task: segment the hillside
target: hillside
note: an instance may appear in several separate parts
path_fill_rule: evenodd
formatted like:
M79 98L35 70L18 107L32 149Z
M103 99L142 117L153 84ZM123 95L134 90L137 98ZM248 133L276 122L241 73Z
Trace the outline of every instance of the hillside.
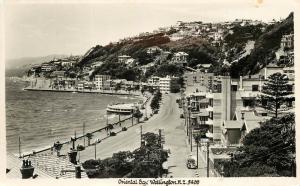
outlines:
M28 57L13 59L7 59L5 62L5 76L11 77L12 76L16 76L20 77L28 73L26 72L33 66L31 65L40 64L44 62L47 62L53 59L54 58L62 58L67 56L65 55L60 55L56 54L58 55L52 55L37 57Z
M283 21L273 25L269 25L266 29L262 34L255 42L254 48L249 55L240 60L239 62L232 65L231 68L231 74L234 76L238 76L237 72L241 72L244 74L254 74L271 62L275 60L275 52L280 48L280 44L282 36L286 34L290 34L294 32L294 27L293 12Z
M100 74L110 75L114 78L135 81L145 81L149 77L154 75L163 77L168 75L181 76L187 68L183 68L183 65L187 65L191 71L199 67L202 68L199 64L213 64L207 71L220 75L230 72L231 76L235 78L243 74L253 74L257 72L275 59L275 54L280 47L281 39L283 35L294 33L293 14L292 12L285 20L278 22L265 23L260 21L246 20L236 20L231 22L219 23L185 22L169 27L160 28L152 32L141 33L136 36L124 38L104 46L98 45L91 48L82 56L75 60L63 59L59 60L72 65L55 64L49 60L48 64L52 70L41 73L39 68L30 70L39 76L51 77L52 72L64 70L68 77L76 77L82 79L93 79L95 75Z

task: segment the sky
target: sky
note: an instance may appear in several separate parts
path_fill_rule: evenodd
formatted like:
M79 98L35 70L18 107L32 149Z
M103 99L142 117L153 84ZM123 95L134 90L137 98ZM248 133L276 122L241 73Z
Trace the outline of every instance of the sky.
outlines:
M256 19L265 21L269 21L274 18L277 20L285 18L296 6L300 6L299 0L211 0L207 1L201 0L184 0L186 1L174 0L170 1L166 0L127 0L93 1L68 1L48 1L44 0L40 1L30 1L22 0L17 2L11 1L5 4L5 15L4 19L5 23L5 57L8 59L13 59L25 57L33 57L51 55L51 54L82 55L89 49L98 44L105 45L112 41L117 41L122 38L139 34L141 32L152 31L158 27L174 25L178 21L193 21L214 22L232 20L239 18Z

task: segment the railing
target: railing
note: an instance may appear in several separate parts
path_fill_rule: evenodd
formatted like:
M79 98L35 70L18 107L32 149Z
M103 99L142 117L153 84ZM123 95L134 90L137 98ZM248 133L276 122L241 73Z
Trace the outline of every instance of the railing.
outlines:
M108 131L109 130L109 126L108 125L113 125L114 126L119 124L130 119L133 119L133 116L131 116L129 117L114 123L110 124L107 125L107 126L101 128L88 133L93 134L94 134L94 133L103 131L104 130ZM24 154L20 157L27 157L32 155L35 154L41 153L46 151L54 149L53 148L53 146L47 146L47 147L40 149L42 150L34 151L33 152L26 154ZM83 134L85 135L79 135L79 136L74 138L75 142L78 139L80 139L84 137L86 137L87 134ZM71 143L73 141L69 140L67 141L66 141L59 143L63 145ZM102 140L107 138L108 137L104 137Z

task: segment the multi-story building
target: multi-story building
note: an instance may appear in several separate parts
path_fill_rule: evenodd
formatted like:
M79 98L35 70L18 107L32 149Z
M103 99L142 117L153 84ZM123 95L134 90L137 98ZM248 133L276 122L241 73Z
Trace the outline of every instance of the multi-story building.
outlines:
M119 63L123 63L127 64L131 62L132 62L133 58L132 60L131 56L125 55L120 55L122 56L118 56L118 61Z
M71 67L77 62L75 61L71 61L67 60L69 61L62 61L61 64L63 67Z
M265 109L256 106L256 101L261 91L264 84L267 80L258 74L256 75L240 77L239 79L233 79L229 76L215 76L216 81L220 82L218 91L210 93L206 92L197 92L187 95L188 104L191 106L192 120L199 125L200 124L204 124L209 125L209 132L213 133L213 140L218 141L226 145L237 145L245 133L258 126L261 121L264 121L268 114ZM293 75L293 69L285 68L285 74ZM294 80L290 79L288 84L294 85ZM287 103L290 108L294 105Z
M179 89L180 87L178 83L178 77L173 77L167 76L164 78L160 78L159 81L159 88L162 93L169 93L173 91L175 89Z
M55 70L55 66L50 64L43 64L41 67L41 71L44 72L50 72L54 70Z
M172 59L172 62L176 64L180 64L184 66L188 63L187 62L188 54L184 52L178 52L176 53L175 53Z
M111 79L111 76L109 75L96 75L94 79L94 80L96 87L97 90L103 90L105 86L105 83L106 81Z
M290 34L288 35L283 35L281 39L281 47L285 49L285 48L290 49L294 47L294 34Z
M213 89L214 75L213 73L207 73L200 71L196 71L198 72L185 73L183 77L184 79L184 88L187 88L187 86L202 86L206 87L207 91L211 90Z

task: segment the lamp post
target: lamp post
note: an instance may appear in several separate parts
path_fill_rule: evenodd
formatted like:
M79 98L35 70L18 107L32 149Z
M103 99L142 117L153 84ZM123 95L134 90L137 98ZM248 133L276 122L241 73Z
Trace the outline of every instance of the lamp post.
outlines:
M94 147L94 154L95 152L94 157L95 155L95 161L97 158L97 151L96 147L97 143L100 143L102 141L99 139L95 139L94 144L95 149Z
M197 169L200 167L198 166L199 164L199 160L198 162L199 157L198 153L199 143L198 137L196 141L197 145L197 150L196 154L197 152L196 158L197 156Z
M191 125L190 120L191 122L190 117L191 106L189 104L188 109L188 118L187 122L188 120L187 124L188 122L187 128L188 140L191 145L192 142L190 138L191 136L190 137L191 133Z

